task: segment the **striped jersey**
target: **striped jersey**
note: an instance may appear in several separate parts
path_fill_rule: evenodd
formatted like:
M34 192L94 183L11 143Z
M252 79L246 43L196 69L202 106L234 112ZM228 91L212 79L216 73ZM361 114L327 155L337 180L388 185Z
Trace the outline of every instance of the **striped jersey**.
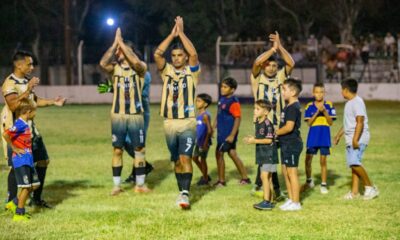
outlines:
M196 117L195 112L195 93L199 77L200 71L200 66L198 65L193 67L187 66L181 71L177 71L171 64L167 63L161 71L160 71L163 82L162 96L161 101L160 115L165 118L172 119L180 119Z
M327 121L323 113L320 112L310 127L307 139L307 148L316 147L331 147L331 141L330 126ZM314 101L307 104L305 108L304 118L305 122L312 118L314 114L318 113L318 109ZM334 121L336 118L336 112L332 102L328 101L324 101L324 106L328 113Z
M113 99L113 103L111 113L116 114L124 114L128 115L133 114L139 114L143 112L142 101L142 92L144 84L144 77L139 76L139 75L134 69L129 66L122 66L117 63L114 67L112 78L114 92Z
M255 102L256 101L261 99L266 101L272 105L272 110L269 114L268 117L275 127L280 123L280 117L282 110L285 106L285 102L281 94L282 90L283 83L287 77L286 73L285 68L281 68L274 77L267 77L265 74L261 73L257 76L253 76L251 73L251 81L257 83L257 88L253 90Z

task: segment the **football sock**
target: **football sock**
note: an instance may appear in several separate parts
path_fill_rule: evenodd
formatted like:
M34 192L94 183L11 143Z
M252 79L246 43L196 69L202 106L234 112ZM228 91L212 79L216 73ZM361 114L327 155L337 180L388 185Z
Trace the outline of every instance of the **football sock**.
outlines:
M146 177L145 172L145 167L138 167L135 172L136 184L138 186L143 186L145 182L145 175Z
M18 188L17 187L16 179L15 175L14 168L11 168L8 175L8 201L10 201L17 197Z
M188 192L190 191L190 187L193 174L191 173L183 173L181 174L182 176L182 191L186 191Z
M306 182L309 183L311 183L313 179L311 178L307 178Z
M175 173L175 174L177 181L178 188L181 193L182 191L182 174L180 173Z
M326 187L327 185L327 183L325 182L321 182L321 186L322 186Z
M38 177L38 178L40 182L40 186L35 190L34 190L33 194L33 198L35 201L39 201L41 200L41 196L43 189L45 179L47 170L47 167L43 167L35 166L36 170Z
M118 166L120 167L112 167L113 178L114 186L120 186L121 182L121 178L122 166Z

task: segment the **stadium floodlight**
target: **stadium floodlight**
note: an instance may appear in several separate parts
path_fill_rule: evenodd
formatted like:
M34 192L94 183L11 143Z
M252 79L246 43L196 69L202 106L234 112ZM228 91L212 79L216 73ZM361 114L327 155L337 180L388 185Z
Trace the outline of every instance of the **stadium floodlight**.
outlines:
M110 17L108 18L107 18L106 22L108 26L113 26L115 23L114 19Z

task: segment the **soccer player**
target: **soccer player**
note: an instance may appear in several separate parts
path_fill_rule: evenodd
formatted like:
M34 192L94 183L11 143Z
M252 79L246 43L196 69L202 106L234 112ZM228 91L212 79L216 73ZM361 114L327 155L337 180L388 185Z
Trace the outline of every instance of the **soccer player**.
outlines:
M16 197L7 204L9 209L14 212L13 221L26 221L30 219L29 215L25 213L25 204L30 192L35 189L40 185L36 171L35 171L32 153L32 147L31 132L27 121L33 119L36 113L35 107L29 100L25 99L20 102L20 103L16 110L16 115L18 118L15 122L12 128L7 130L2 134L7 143L12 148L12 164L15 171L15 175L18 186L21 189L17 199Z
M5 105L1 114L2 125L1 123L2 132L11 127L16 119L15 118L15 110L20 105L22 100L27 99L35 106L42 107L54 105L57 106L63 106L66 100L64 97L57 97L54 99L47 99L39 97L33 91L35 87L39 84L40 80L39 78L30 76L34 68L33 61L33 56L31 53L24 51L17 51L13 57L13 73L6 78L2 86L2 93L5 100ZM32 152L36 170L41 185L33 193L33 197L31 204L38 207L51 208L51 207L47 202L42 199L42 193L48 165L49 163L49 158L43 139L35 125L34 121L27 121L31 128L32 138ZM11 156L11 151L8 145L8 164L10 167L10 171L8 177L8 201L10 201L16 197L17 191L17 184L15 180L14 170L12 167Z
M155 61L163 82L162 94L160 114L164 119L164 126L168 148L171 155L171 159L175 164L175 173L179 190L180 191L176 203L183 209L190 209L189 194L193 170L191 161L196 135L195 92L199 80L200 68L197 52L192 43L184 32L184 23L182 17L178 16L175 19L175 24L171 32L158 47L154 54ZM175 38L179 38L180 42L178 42L171 47L171 55L172 63L168 63L165 58L164 54L171 43Z
M282 171L285 178L286 187L288 192L289 198L284 204L280 206L280 209L286 211L296 211L301 210L300 197L300 189L298 175L298 165L301 152L303 148L303 144L300 133L301 121L301 106L298 100L298 97L302 89L301 81L290 78L285 80L283 84L282 95L287 104L282 112L279 128L276 132L278 136L281 146L281 157Z
M129 45L123 41L120 28L118 28L115 37L114 42L101 59L100 64L104 71L111 75L114 91L111 112L112 134L113 155L112 160L112 170L114 186L111 192L112 197L122 193L121 182L121 175L123 164L122 158L124 145L126 144L127 136L131 140L134 150L135 159L134 160L136 179L136 185L133 190L137 193L145 193L150 191L145 184L145 169L146 165L145 160L145 139L142 100L142 92L145 72L146 74L147 65L139 59ZM112 62L113 57L116 57L116 62Z
M307 179L305 184L303 186L303 190L314 187L314 182L312 178L312 170L311 166L313 155L317 154L318 150L320 151L321 179L320 191L323 195L328 193L327 182L327 157L330 153L331 142L330 127L336 119L336 112L331 101L325 101L324 97L325 95L325 89L323 83L316 83L313 87L313 93L315 100L307 104L305 108L304 120L307 122L310 127L307 139L307 148L305 164L306 174Z
M275 129L277 129L280 121L280 117L282 110L285 106L285 102L281 94L283 81L290 75L295 64L291 56L283 46L280 41L280 37L278 31L274 34L270 34L269 39L273 44L272 48L266 51L256 58L253 64L251 78L251 85L255 101L261 99L265 100L272 105L272 109L269 114L268 118L273 124ZM284 199L283 195L281 193L277 172L272 173L272 180L276 199L274 200L280 201ZM256 195L260 191L262 183L260 177L260 169L258 166L258 171L256 179L256 186L254 190ZM279 69L277 59L273 56L277 52L283 59L286 64L285 66Z
M358 85L357 80L349 78L341 82L342 92L343 97L347 100L344 110L344 124L337 134L334 139L334 144L337 145L343 135L345 135L346 151L347 165L351 168L352 174L352 186L351 191L344 196L344 199L351 200L359 197L359 187L360 179L364 182L365 190L363 200L370 200L378 196L379 194L378 188L373 184L361 162L363 154L369 142L370 138L367 113L365 104L362 98L357 95Z

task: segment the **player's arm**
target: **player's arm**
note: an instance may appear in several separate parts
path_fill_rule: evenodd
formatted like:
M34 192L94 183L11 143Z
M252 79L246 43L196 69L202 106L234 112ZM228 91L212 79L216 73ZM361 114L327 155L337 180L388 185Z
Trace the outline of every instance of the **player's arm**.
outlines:
M343 127L341 127L338 132L334 138L334 144L337 145L339 143L340 139L344 134L344 130Z
M275 53L277 52L277 50L276 46L273 46L273 47L263 53L257 57L255 61L253 63L252 70L252 74L254 78L258 76L260 73L262 69L263 64Z
M28 99L34 88L36 86L39 84L39 78L35 77L31 78L33 79L30 79L27 85L27 90L21 94L19 95L15 92L5 95L5 100L9 108L12 112L16 112L15 111L20 104L21 100L26 99Z
M319 111L315 111L317 112L310 118L306 119L308 126L312 126L313 122L315 121L319 114Z
M229 135L226 139L226 141L231 143L233 142L235 137L238 132L239 127L240 126L241 118L241 117L235 117L234 122L234 124L230 134Z
M362 134L364 126L364 116L356 116L356 124L355 131L353 136L352 145L354 149L358 149L359 147L359 140Z
M177 37L177 31L176 24L175 24L170 34L163 40L154 53L154 58L157 68L159 71L163 70L166 64L166 60L165 59L164 54L170 44L175 37Z
M294 127L295 127L295 123L294 121L290 121L288 120L285 125L281 128L280 128L276 131L276 135L280 136L285 135L293 131Z
M250 144L268 144L268 145L272 143L273 141L273 139L267 138L261 139L257 139L253 136L248 136L244 138L245 143Z
M328 112L328 111L324 106L322 110L319 111L322 112L327 121L327 122L329 125L330 127L333 123L333 119Z
M117 42L120 49L124 55L126 59L130 65L139 75L139 76L143 77L145 73L147 70L147 65L137 57L133 50L126 46L126 45L123 41L121 34L121 31L117 31Z
M194 46L188 37L185 35L184 30L183 18L179 16L175 18L175 20L177 28L177 32L180 39L185 49L188 53L189 57L189 65L193 67L199 65L198 56L197 52Z
M36 102L38 107L54 106L58 106L60 107L64 105L66 101L66 98L59 96L53 99L49 99L38 97L36 95Z
M103 56L100 61L100 65L103 70L108 73L110 73L113 71L114 67L111 61L113 57L114 56L118 46L118 42L117 35L118 37L118 32L120 32L120 30L118 27L114 41L112 45L106 52Z
M25 153L24 149L17 148L14 144L13 146L11 139L9 130L7 130L3 133L3 137L6 142L12 149L12 151L19 155L20 154L21 154Z
M274 42L274 46L276 42L276 44L278 52L286 63L285 68L285 73L289 75L292 71L295 65L295 63L292 57L282 45L280 41L279 33L276 31L275 30L275 34L270 34L270 36L269 36L271 41Z
M213 129L212 129L210 120L208 115L206 114L204 114L203 118L203 122L207 127L207 134L205 138L204 145L202 148L204 149L208 149L209 145L208 144L213 132Z

